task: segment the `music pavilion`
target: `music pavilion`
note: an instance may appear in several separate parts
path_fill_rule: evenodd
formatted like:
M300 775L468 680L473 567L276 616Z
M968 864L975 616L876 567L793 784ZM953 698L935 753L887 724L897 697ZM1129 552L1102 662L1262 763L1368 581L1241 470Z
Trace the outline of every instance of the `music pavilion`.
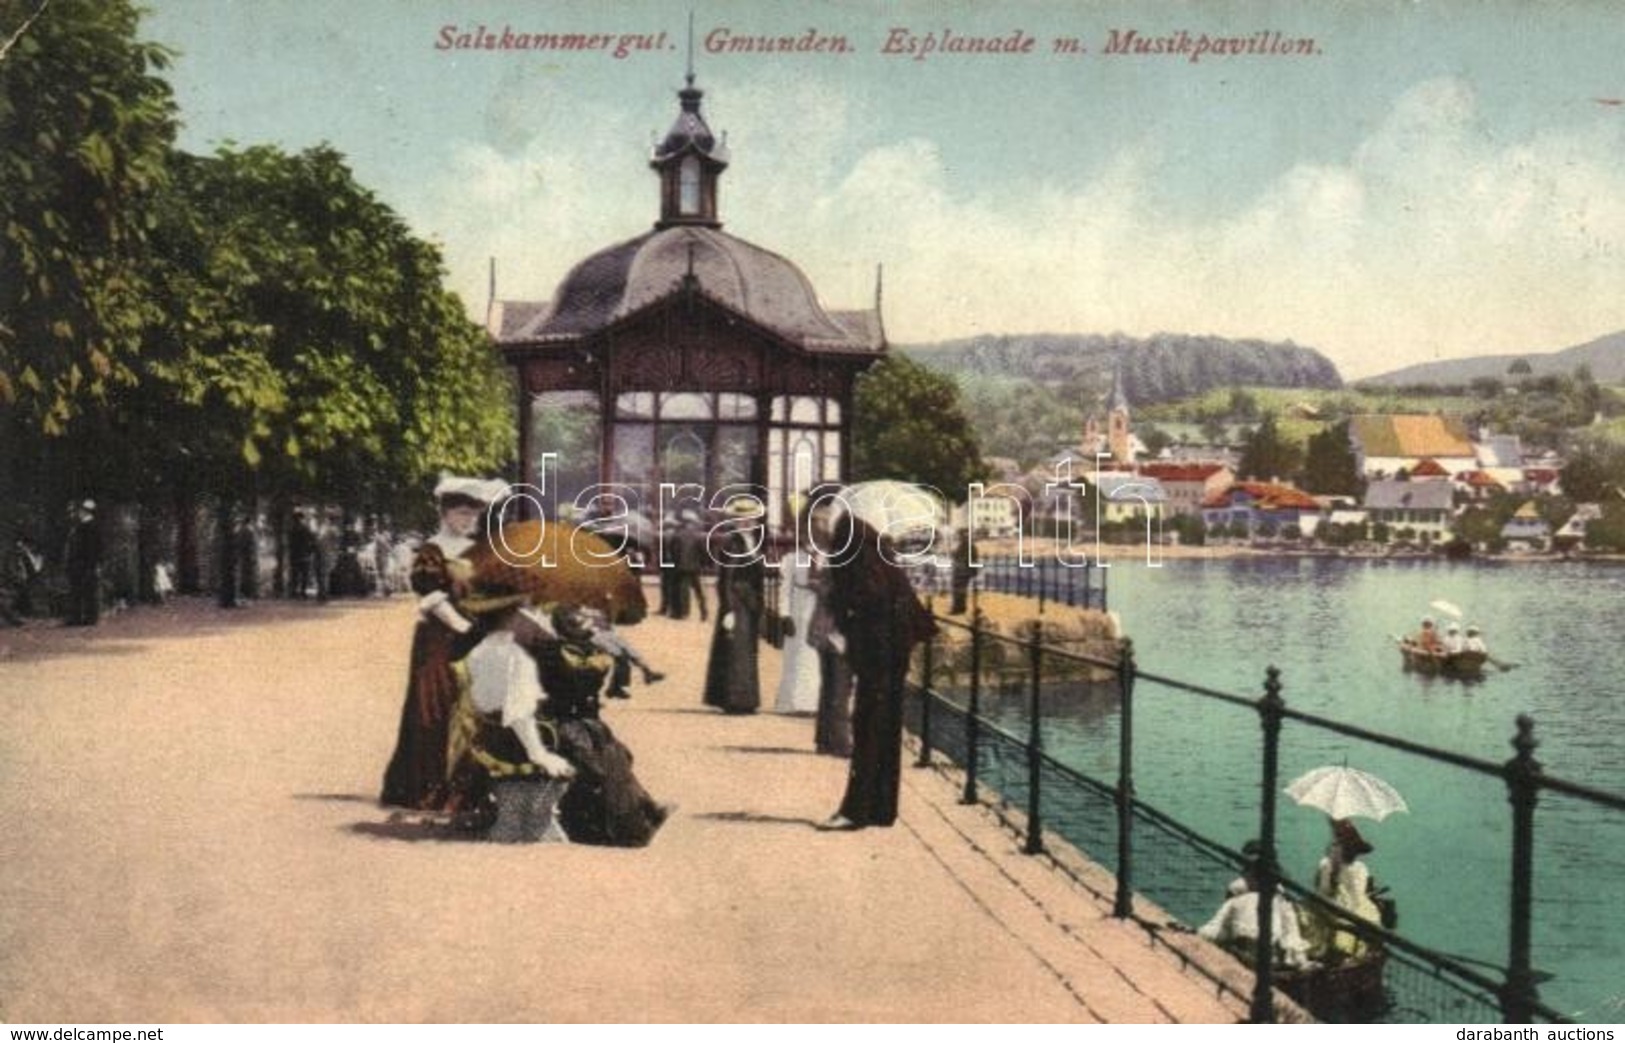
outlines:
M549 302L494 301L491 324L502 354L518 376L521 474L544 491L548 517L567 516L579 493L596 483L617 483L637 490L644 514L655 517L662 483L699 483L709 498L726 484L750 483L766 488L771 525L784 523L788 497L821 481L846 481L854 380L886 352L878 287L872 310L826 311L808 279L790 260L722 231L717 184L729 161L726 143L716 139L701 115L702 94L689 73L676 120L649 160L660 181L660 217L651 231L588 256L568 273ZM543 453L555 455L542 485Z

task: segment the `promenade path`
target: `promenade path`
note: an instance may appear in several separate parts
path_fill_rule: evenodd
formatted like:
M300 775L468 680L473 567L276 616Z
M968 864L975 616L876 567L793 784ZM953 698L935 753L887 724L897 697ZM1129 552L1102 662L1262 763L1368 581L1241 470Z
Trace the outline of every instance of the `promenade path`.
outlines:
M606 718L636 754L639 775L654 795L681 807L647 850L447 843L417 823L393 821L373 800L397 729L413 607L405 598L320 605L265 602L227 613L195 599L118 614L91 631L39 624L0 636L0 1020L14 1023L256 1021L762 1021L1233 1022L1246 1012L1140 927L1110 919L1107 904L1033 858L981 808L958 806L949 780L907 766L898 826L832 835L811 828L838 804L846 764L811 752L812 720L785 716L724 717L699 707L709 627L655 619L625 631L670 677L606 708ZM777 653L763 650L764 701L770 706L778 671Z

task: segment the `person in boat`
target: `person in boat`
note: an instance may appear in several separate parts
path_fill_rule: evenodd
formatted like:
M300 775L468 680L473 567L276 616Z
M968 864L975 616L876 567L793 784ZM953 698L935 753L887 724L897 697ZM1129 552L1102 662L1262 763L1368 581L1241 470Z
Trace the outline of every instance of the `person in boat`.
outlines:
M1256 955L1258 919L1258 857L1260 850L1257 841L1250 841L1241 849L1248 858L1241 875L1228 885L1226 897L1212 918L1196 931L1198 935L1221 946L1250 966ZM1271 904L1272 937L1276 963L1283 968L1297 970L1311 969L1316 965L1309 957L1309 948L1300 930L1298 908L1284 893L1276 892Z
M1420 630L1409 639L1409 644L1422 651L1432 654L1442 654L1443 646L1433 620L1425 617L1421 621Z
M1320 897L1346 911L1351 917L1376 925L1382 922L1382 913L1372 896L1374 888L1369 868L1360 859L1374 850L1349 819L1339 819L1332 822L1333 838L1315 873L1315 890ZM1303 931L1311 957L1323 963L1333 964L1364 958L1377 943L1352 927L1348 919L1314 907L1304 911L1302 918Z
M1466 646L1459 626L1455 623L1450 623L1446 629L1446 635L1443 641L1443 651L1447 654L1452 655L1462 652Z
M1487 655L1487 647L1481 635L1480 627L1470 624L1466 629L1466 634L1463 644L1463 651L1483 654Z

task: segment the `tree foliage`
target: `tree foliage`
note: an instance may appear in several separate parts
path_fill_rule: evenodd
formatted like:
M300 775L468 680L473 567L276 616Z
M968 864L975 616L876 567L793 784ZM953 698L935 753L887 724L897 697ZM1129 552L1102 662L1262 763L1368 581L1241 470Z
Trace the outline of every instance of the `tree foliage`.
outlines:
M272 147L259 146L203 157L176 155L173 182L155 236L153 276L163 314L152 330L153 351L142 367L145 386L129 399L135 412L163 410L174 436L166 450L227 484L252 472L261 487L319 495L337 502L381 506L400 488L419 496L426 479L440 468L487 469L508 459L513 435L511 396L487 338L464 315L459 301L442 287L443 269L437 249L415 238L399 217L355 181L339 154L325 146L290 155Z
M142 274L148 201L163 186L166 154L175 133L175 109L169 88L154 72L166 66L167 54L160 46L136 41L137 10L128 0L58 0L35 7L16 2L0 4L0 38L16 38L0 60L0 373L0 405L17 410L26 425L49 435L61 435L88 404L103 400L111 387L129 383L144 329L153 316Z
M1345 422L1328 427L1308 439L1300 485L1308 491L1319 494L1356 496L1360 494L1362 484L1349 431L1349 424Z
M1282 436L1274 416L1269 414L1246 439L1238 470L1241 477L1263 480L1286 480L1297 473L1303 456L1298 446Z
M985 470L978 441L961 403L957 386L950 380L900 355L890 354L861 377L857 383L852 448L852 473L857 480L894 479L929 485L956 502L964 501L969 484L982 479Z
M1595 438L1581 440L1570 452L1562 473L1562 485L1565 496L1574 502L1598 502L1606 499L1617 490L1625 490L1625 446Z

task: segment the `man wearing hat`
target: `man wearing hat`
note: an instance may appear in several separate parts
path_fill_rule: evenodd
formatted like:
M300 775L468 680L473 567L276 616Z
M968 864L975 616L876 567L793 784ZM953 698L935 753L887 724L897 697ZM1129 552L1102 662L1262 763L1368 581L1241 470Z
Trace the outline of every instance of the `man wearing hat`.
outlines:
M1466 651L1487 654L1487 646L1482 638L1480 628L1475 624L1470 624L1466 629L1466 636L1463 642L1463 650Z
M1246 859L1240 876L1228 886L1225 899L1213 917L1196 931L1198 935L1223 947L1249 965L1255 960L1258 935L1258 861L1262 848L1256 840L1249 840L1241 850ZM1285 892L1276 892L1271 903L1271 919L1275 956L1281 966L1299 970L1313 965L1308 956L1308 947L1300 932L1297 907Z
M65 624L71 626L94 626L99 622L100 564L102 553L102 540L96 512L96 502L86 497L73 507L64 552L64 568L68 586L68 603Z

